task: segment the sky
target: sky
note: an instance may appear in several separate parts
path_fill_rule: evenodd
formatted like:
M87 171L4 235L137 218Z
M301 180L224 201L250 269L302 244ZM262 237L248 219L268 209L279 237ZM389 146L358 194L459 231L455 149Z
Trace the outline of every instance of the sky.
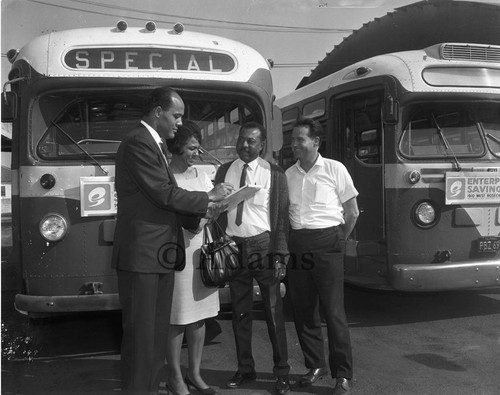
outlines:
M364 24L384 16L398 8L420 0L129 0L1 0L1 86L7 81L10 64L6 58L7 50L14 48L20 48L33 38L46 33L73 28L106 26L114 27L121 18L131 26L141 27L149 20L156 21L158 28L171 28L176 22L184 23L185 29L227 37L245 43L260 52L265 58L272 59L275 65L272 71L275 93L279 98L293 91L304 76L308 76L313 68L339 43ZM10 137L10 125L2 124L2 133ZM500 0L471 0L499 4ZM2 165L8 159L2 155Z
M114 27L120 18L126 20L129 26L144 26L147 21L152 20L161 28L170 28L177 22L183 23L186 30L198 31L227 37L247 44L274 61L275 67L272 72L276 96L280 97L294 90L301 79L337 44L354 30L377 17L381 17L398 7L416 2L416 0L175 0L1 0L1 23L2 85L6 81L10 65L5 55L9 49L21 47L33 38L42 34L72 28L104 26Z
M21 47L34 37L54 31L91 26L115 26L119 19L125 19L130 26L143 26L149 20L155 21L158 27L170 28L177 22L183 23L186 29L223 36L245 43L258 51L266 58L273 59L275 66L272 73L277 98L294 90L302 78L308 75L321 59L347 36L375 18L383 16L399 7L416 2L418 0L175 0L1 0L1 65L2 85L6 81L10 65L5 56L8 49ZM486 1L500 4L500 0Z
M275 65L272 71L275 93L278 98L294 90L302 78L308 75L321 59L346 37L366 23L383 16L399 7L417 2L419 0L175 0L1 0L1 64L2 86L6 80L10 65L5 55L9 49L21 47L34 37L51 32L72 28L104 26L114 27L120 19L126 20L129 26L144 26L147 21L152 20L161 28L170 28L177 22L183 23L186 30L198 31L227 37L245 43L260 52L265 58L272 59ZM500 4L500 0L483 0L487 2Z

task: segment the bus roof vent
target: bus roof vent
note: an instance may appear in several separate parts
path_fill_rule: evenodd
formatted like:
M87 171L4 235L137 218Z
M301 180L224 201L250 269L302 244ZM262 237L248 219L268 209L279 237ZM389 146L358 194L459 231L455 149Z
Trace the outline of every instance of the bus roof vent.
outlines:
M495 62L500 62L500 46L473 44L464 44L448 43L442 45L441 50L442 59L453 60L468 60L472 61Z

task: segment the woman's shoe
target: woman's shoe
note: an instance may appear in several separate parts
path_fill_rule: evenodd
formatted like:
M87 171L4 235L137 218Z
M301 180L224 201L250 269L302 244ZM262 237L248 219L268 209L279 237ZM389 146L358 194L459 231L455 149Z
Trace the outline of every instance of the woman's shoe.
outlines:
M174 390L169 383L168 380L165 383L167 391L168 391L168 395L179 395L179 393ZM192 395L189 391L187 395Z
M214 395L218 393L211 387L203 388L199 387L190 380L188 376L186 376L185 379L186 384L189 386L193 387L199 392L204 395Z

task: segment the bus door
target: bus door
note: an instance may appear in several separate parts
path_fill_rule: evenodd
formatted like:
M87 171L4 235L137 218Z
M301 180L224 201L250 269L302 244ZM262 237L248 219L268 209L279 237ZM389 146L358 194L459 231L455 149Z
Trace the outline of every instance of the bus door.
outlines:
M339 156L349 172L359 193L357 200L360 214L352 237L356 240L356 244L348 243L347 247L346 272L346 281L351 274L358 281L364 281L365 275L371 283L378 278L384 283L386 274L385 259L384 195L383 125L381 115L383 100L383 91L377 91L343 97L335 102L339 125L339 145L340 149Z

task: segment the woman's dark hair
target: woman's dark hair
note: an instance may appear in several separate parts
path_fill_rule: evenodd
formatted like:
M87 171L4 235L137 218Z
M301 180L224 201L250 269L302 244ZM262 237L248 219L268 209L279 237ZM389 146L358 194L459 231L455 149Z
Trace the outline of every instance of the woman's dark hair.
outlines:
M169 150L172 154L181 155L184 148L188 141L193 137L198 141L200 145L202 141L201 130L197 124L193 121L187 121L183 122L183 125L179 126L176 133L174 139L167 139L166 143Z

